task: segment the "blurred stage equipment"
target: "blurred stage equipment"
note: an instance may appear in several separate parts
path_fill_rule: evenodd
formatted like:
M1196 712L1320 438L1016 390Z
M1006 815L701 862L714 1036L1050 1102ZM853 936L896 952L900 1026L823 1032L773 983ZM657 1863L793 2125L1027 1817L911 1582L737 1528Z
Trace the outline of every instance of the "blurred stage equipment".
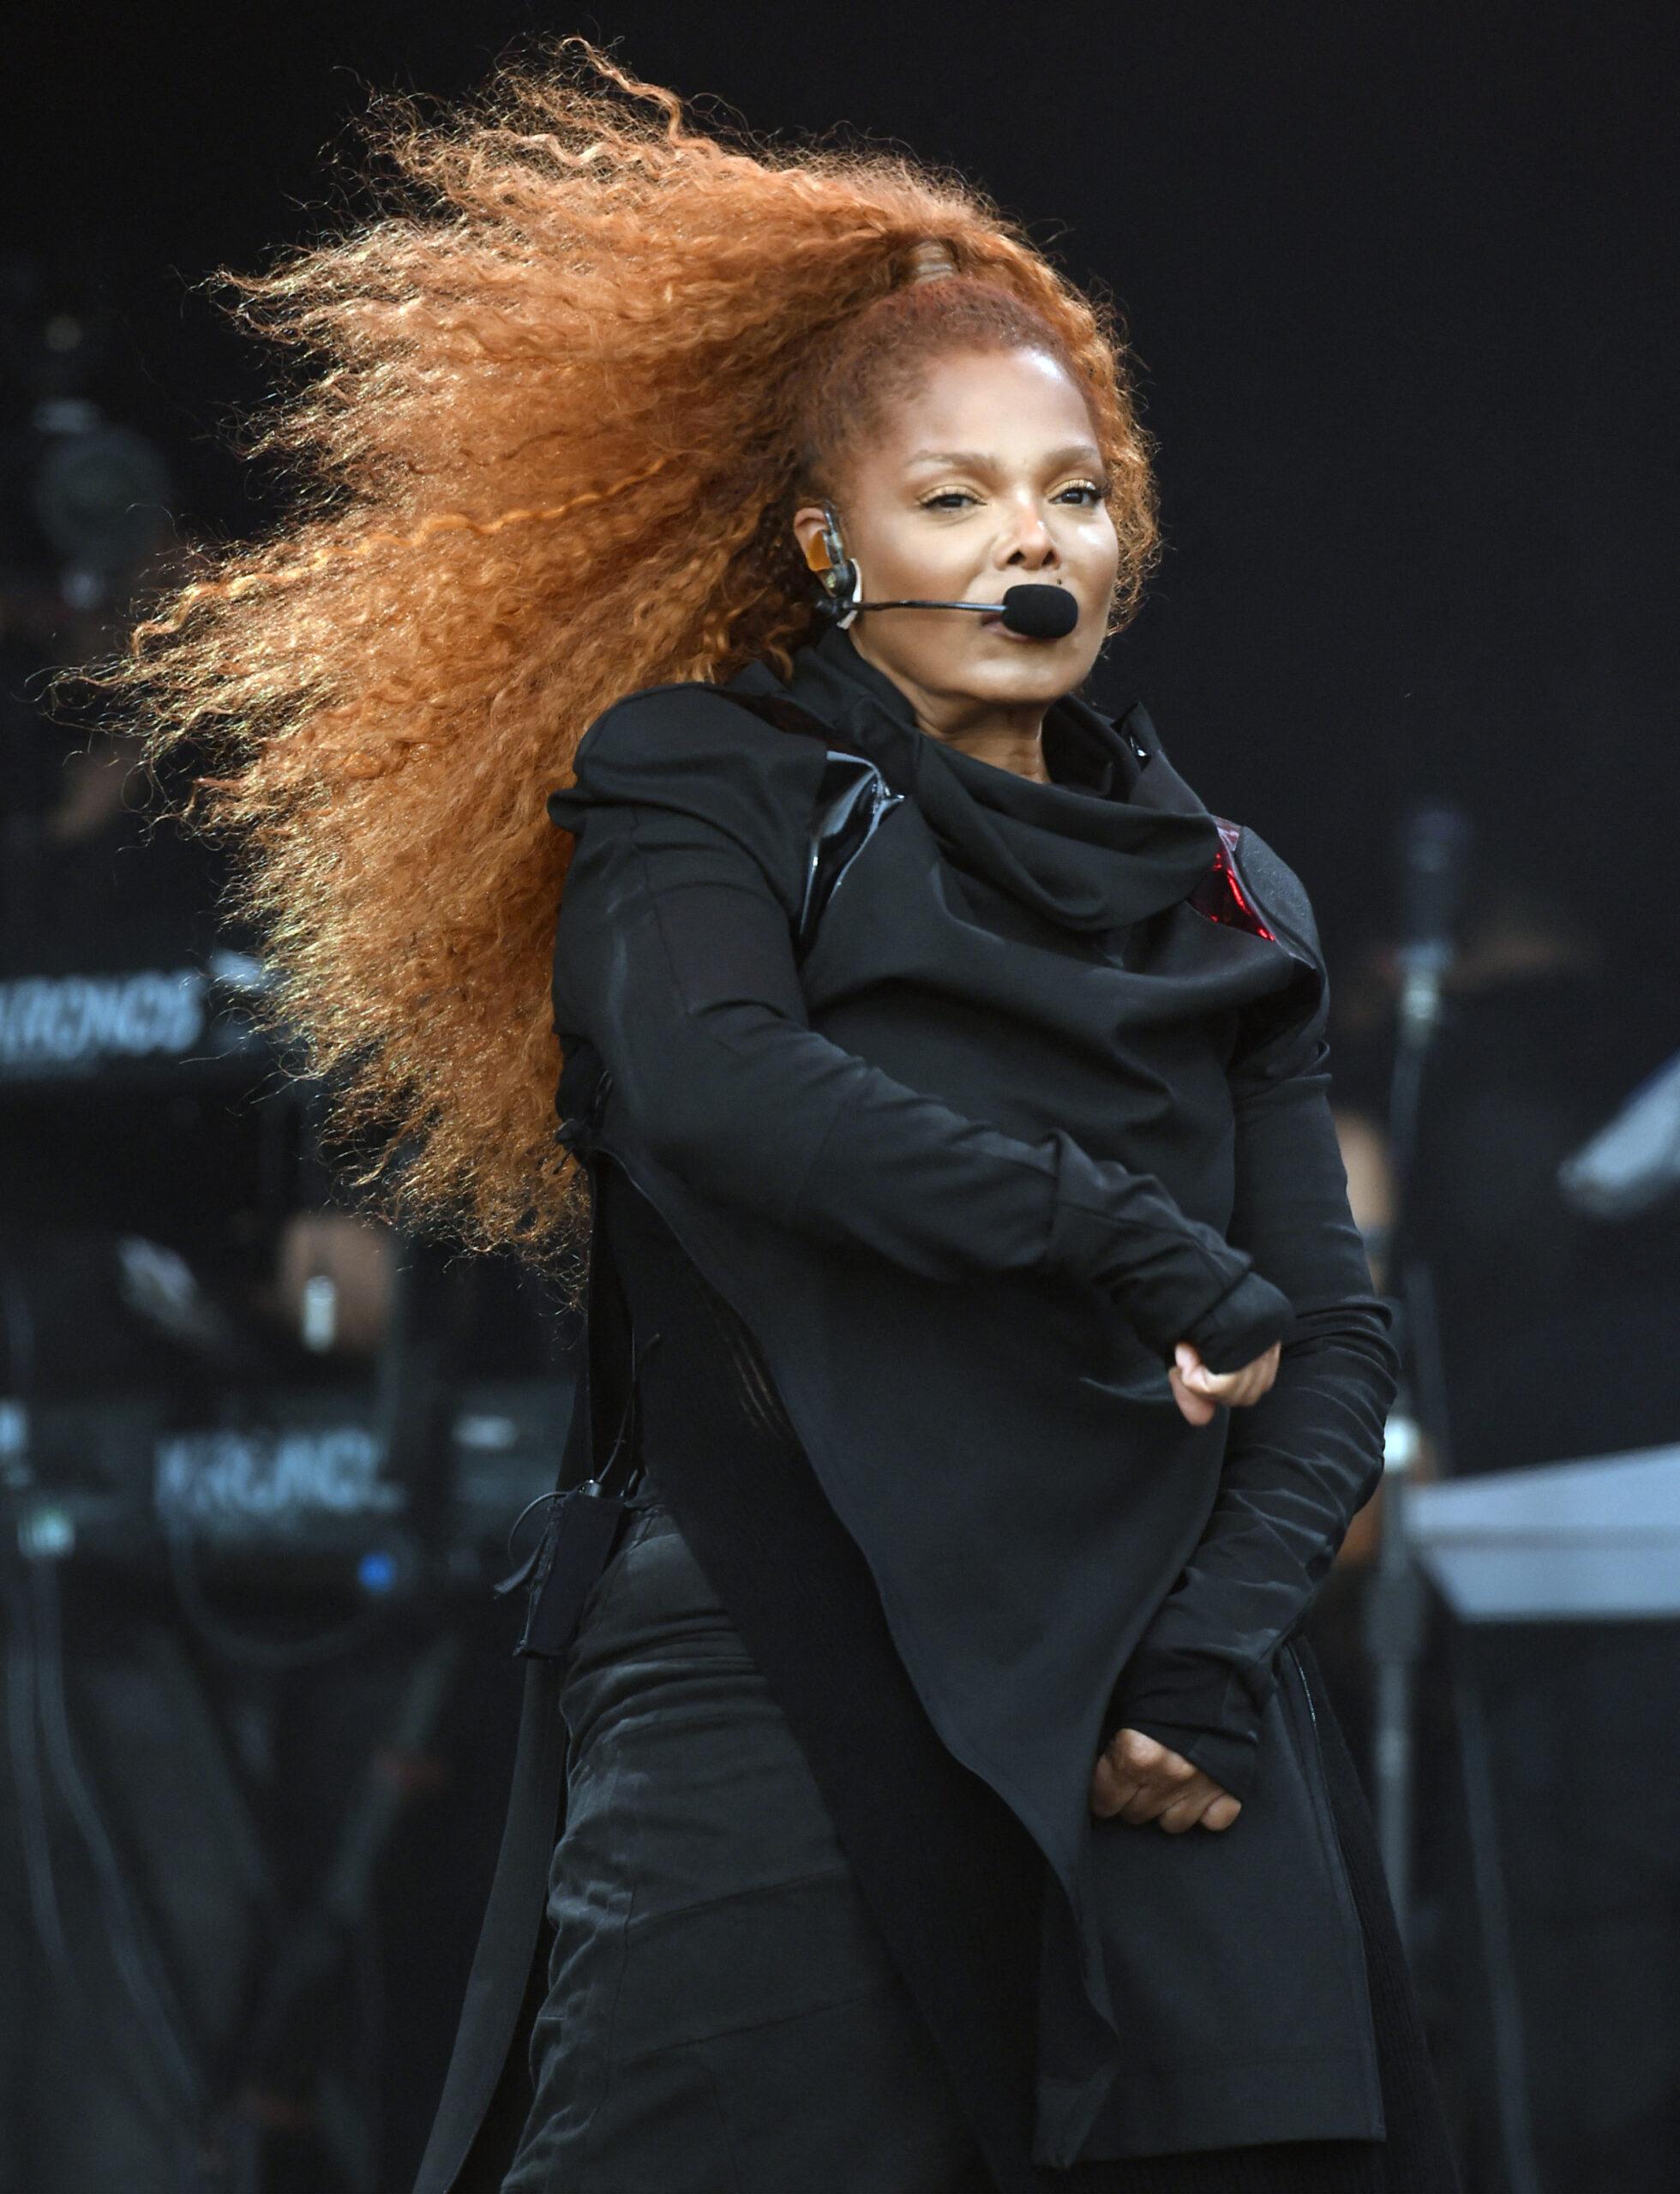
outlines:
M0 1604L7 1627L0 1813L19 1951L0 1979L4 2087L33 2122L5 2132L0 2175L44 2194L87 2185L371 2194L418 2156L433 2098L418 2094L411 2128L382 2103L447 2045L456 2011L453 1910L423 1916L437 2000L385 1977L407 1945L379 1938L375 1901L414 1793L505 1765L518 1705L513 1622L485 1588L508 1567L510 1525L554 1484L573 1391L567 1324L548 1292L506 1268L366 1228L331 1204L320 1091L258 1028L269 984L264 964L215 918L220 868L171 830L148 835L123 789L126 760L37 708L42 673L114 645L139 567L169 532L170 467L147 438L117 422L99 315L15 264L0 267L0 364L19 399L0 446ZM423 1835L453 1838L428 1868L470 1914L477 1872L487 1885L501 1811L462 1786ZM356 1232L378 1286L353 1301L361 1266L321 1254L334 1225Z
M1461 1623L1671 1620L1680 1616L1680 1445L1416 1487L1408 1502L1408 1545ZM1487 1966L1501 2147L1513 2194L1538 2194L1542 2184L1533 2137L1515 1948L1501 1860L1496 1783L1480 1690L1461 1659L1455 1675L1455 1703L1474 1901Z
M357 1624L392 1603L486 1585L506 1567L507 1526L530 1498L549 1489L570 1406L566 1389L527 1380L450 1388L436 1483L373 1394L278 1390L225 1396L212 1422L183 1424L164 1399L0 1405L0 1489L10 1537L30 1558L75 1559L113 1580L171 1583L183 1616L215 1650L282 1667L345 1649L346 1634L333 1622L321 1637L267 1643L214 1608L219 1592L235 1600L251 1586L283 1590L302 1604L340 1607Z
M126 1092L179 1088L181 1070L190 1067L201 1088L225 1065L241 1070L269 1056L253 1034L248 1007L267 985L264 971L249 956L217 948L202 964L21 976L0 981L0 1086L51 1088L56 1083L103 1076Z
M60 560L65 598L79 607L105 600L122 575L135 567L161 532L171 494L171 477L159 451L137 431L105 421L95 405L82 398L62 398L39 405L34 422L41 441L33 483L33 505L43 533Z
M1680 1444L1416 1487L1410 1501L1409 1529L1413 1550L1457 1617L1466 1622L1649 1619L1680 1616Z
M296 1385L294 1358L255 1345L177 1249L132 1232L111 1238L121 1304L156 1344L167 1338L197 1370L134 1391L100 1392L98 1376L77 1377L76 1357L87 1363L87 1297L57 1306L46 1298L28 1238L0 1227L0 1489L15 1542L30 1561L75 1559L113 1574L173 1581L183 1615L216 1649L286 1663L344 1646L393 1600L483 1585L505 1567L507 1526L531 1497L550 1489L569 1409L570 1382L561 1378L463 1378L451 1359L462 1285L437 1252L410 1244L398 1267L392 1312L376 1364L365 1381ZM0 984L0 1121L15 1102L73 1104L94 1138L102 1105L121 1116L151 1097L185 1094L293 1117L270 1224L307 1205L310 1091L252 1096L278 1065L241 1007L261 987L261 970L241 955L214 951L207 962L103 974L27 977ZM213 1610L213 1584L237 1589L255 1580L345 1607L357 1620L349 1633L334 1622L319 1640L265 1648ZM305 1286L303 1349L321 1353L319 1289Z
M0 443L0 471L6 483L3 560L15 571L51 569L59 600L75 610L95 609L115 599L172 527L173 479L165 455L146 435L107 416L100 385L111 376L111 331L108 317L92 295L56 279L30 261L11 261L0 273L0 352L15 389L20 422Z
M376 1873L406 1806L390 1762L425 1763L491 1581L507 1567L509 1523L552 1485L570 1410L570 1381L553 1376L477 1376L461 1359L462 1308L476 1279L424 1245L405 1245L379 1357L357 1377L323 1363L319 1383L298 1383L300 1367L325 1357L319 1292L305 1286L300 1349L276 1349L170 1244L129 1232L111 1238L111 1308L139 1336L113 1371L76 1382L76 1362L100 1357L90 1258L69 1289L54 1284L48 1238L9 1223L0 1226L0 1594L8 1621L9 1773L27 1900L45 1966L107 2064L130 2068L135 2110L166 2119L183 2160L213 2149L251 2194L272 2182L251 2097L309 2127L319 2185L368 2194L380 2183L378 2023L364 2010L347 2078L336 2004L367 2005ZM194 1646L177 1681L195 1664L279 1701L273 1687L332 1669L366 1701L365 1769L350 1789L321 1789L315 1802L338 1835L308 1898L287 1906L235 2036L206 2037L174 1979L182 1947L158 1928L153 1885L133 1866L134 1824L113 1806L106 1760L76 1726L76 1613L94 1599L110 1621L169 1624ZM310 1092L254 1097L277 1066L241 1008L261 986L261 970L233 954L105 975L19 976L0 986L0 1121L67 1106L97 1148L100 1120L184 1097L245 1109L257 1134L291 1120L270 1160L273 1223L308 1203ZM196 1802L243 1820L242 1838L273 1907L289 1867L241 1779L220 1771ZM74 1921L66 1871L95 1885L101 1939L116 1965L114 1988L84 1985L88 1939Z
M1418 809L1399 836L1403 924L1389 1121L1396 1201L1392 1262L1406 1375L1387 1430L1381 1546L1365 1607L1365 1641L1373 1677L1372 1783L1381 1842L1401 1929L1416 1948L1412 1878L1416 1666L1425 1647L1431 1586L1452 1616L1478 1635L1498 1625L1646 1623L1680 1616L1680 1448L1654 1448L1455 1478L1435 1280L1424 1242L1419 1128L1435 1039L1451 1010L1447 1002L1472 837L1466 818L1449 807ZM1449 1638L1468 1885L1487 1988L1491 2164L1509 2194L1542 2194L1542 2149L1527 2061L1535 2029L1531 2009L1525 2035L1523 1981L1500 1831L1520 1824L1496 1802L1494 1752L1485 1683L1459 1633ZM1605 1219L1630 1219L1653 1208L1680 1183L1680 1059L1652 1074L1611 1121L1562 1165L1557 1183L1574 1208ZM1435 1484L1410 1483L1410 1465L1427 1448Z
M1455 807L1432 803L1415 809L1402 825L1398 843L1402 926L1396 1048L1388 1122L1396 1204L1390 1234L1391 1278L1401 1313L1402 1382L1385 1434L1382 1534L1377 1570L1367 1591L1364 1637L1373 1674L1372 1783L1378 1836L1401 1938L1411 1940L1415 1670L1423 1647L1426 1612L1422 1585L1407 1545L1408 1472L1426 1438L1443 1473L1449 1469L1444 1378L1430 1271L1409 1220L1424 1072L1441 1018L1444 981L1451 968L1471 843L1469 820Z
M1680 1186L1680 1053L1645 1079L1615 1117L1560 1166L1557 1180L1567 1202L1588 1216L1611 1220L1630 1218L1652 1209Z

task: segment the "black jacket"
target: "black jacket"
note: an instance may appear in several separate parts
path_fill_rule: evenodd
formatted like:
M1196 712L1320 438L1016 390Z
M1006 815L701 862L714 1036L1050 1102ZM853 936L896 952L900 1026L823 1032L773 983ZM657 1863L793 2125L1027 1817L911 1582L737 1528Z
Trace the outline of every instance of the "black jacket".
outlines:
M1118 728L1073 698L1046 717L1047 786L977 761L922 734L899 692L831 631L783 688L760 668L737 682L744 700L793 699L831 728L829 741L790 734L711 688L683 686L633 695L591 728L550 815L579 835L556 944L555 1023L580 1077L605 1063L597 1133L762 1346L781 1399L832 1505L867 1559L903 1660L946 1747L1005 1800L1045 1853L1065 1895L1047 1911L1039 2159L1168 2147L1161 2079L1127 2055L1120 2030L1141 2018L1168 2056L1205 2047L1192 2011L1162 2003L1132 1915L1143 1898L1188 1941L1206 1930L1209 1903L1260 1894L1247 1870L1272 1846L1284 1928L1272 1951L1274 1999L1297 1979L1319 1998L1289 2046L1315 2067L1296 2107L1226 2104L1227 2071L1173 2099L1251 2139L1257 2113L1281 2136L1370 2130L1374 2089L1357 2027L1357 1947L1276 1689L1281 1655L1377 1473L1395 1362L1347 1201L1327 1102L1324 974L1305 895L1253 833L1223 830L1172 769L1141 710ZM1246 1801L1238 1827L1193 1847L1090 1819L1085 1789L1100 1740L1122 1719L1162 1734ZM796 959L813 817L838 754L879 773L879 817ZM1164 1366L1181 1338L1226 1368L1283 1337L1283 1369L1262 1404L1192 1429L1173 1402ZM1230 1936L1204 1972L1209 2000L1238 1988ZM1279 2049L1273 2022L1231 2047Z
M1115 725L1072 698L1046 716L1047 786L977 761L922 734L898 691L831 631L782 683L757 666L727 689L682 685L632 695L591 727L550 817L576 836L554 965L562 1136L622 1169L753 1342L810 1474L815 1510L771 1467L754 1491L723 1448L670 1490L679 1519L790 1710L820 1690L799 1597L753 1536L771 1508L825 1572L831 1635L859 1641L881 1620L883 1705L914 1745L913 1715L1043 1870L1028 2131L1033 2167L1263 2142L1381 2137L1383 2119L1359 1932L1292 1638L1378 1471L1395 1362L1354 1226L1328 1108L1323 968L1307 900L1290 871L1251 833L1218 823L1173 770L1141 709ZM1101 1741L1123 1722L1160 1734L1245 1801L1233 1829L1178 1838L1090 1817L1086 1789ZM1282 1370L1263 1403L1192 1429L1177 1410L1165 1369L1179 1339L1230 1369L1281 1337ZM918 1921L910 1854L874 1877L878 1914L897 1913L913 1987ZM927 1973L923 2001L962 2084L962 2011ZM944 1801L994 1853L1024 1883L1007 1835L952 1784ZM848 1818L842 1837L867 1850L874 1826ZM899 1819L879 1839L889 1855L917 1831ZM808 737L786 715L791 701L826 730ZM825 833L849 851L813 866Z

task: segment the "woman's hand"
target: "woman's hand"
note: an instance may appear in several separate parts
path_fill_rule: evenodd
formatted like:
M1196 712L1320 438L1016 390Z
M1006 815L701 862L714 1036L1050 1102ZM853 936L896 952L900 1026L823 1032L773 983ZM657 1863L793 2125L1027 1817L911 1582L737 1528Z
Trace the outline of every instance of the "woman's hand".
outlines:
M1125 1728L1117 1732L1098 1758L1090 1782L1089 1801L1092 1813L1138 1825L1155 1820L1167 1833L1181 1833L1198 1823L1215 1831L1227 1829L1239 1814L1242 1803L1184 1757L1138 1730Z
M1214 1373L1202 1361L1197 1350L1188 1342L1179 1342L1175 1348L1175 1363L1169 1370L1169 1379L1175 1400L1186 1420L1197 1426L1210 1422L1217 1406L1240 1406L1257 1403L1274 1384L1281 1361L1281 1344L1275 1343L1264 1353L1233 1373Z

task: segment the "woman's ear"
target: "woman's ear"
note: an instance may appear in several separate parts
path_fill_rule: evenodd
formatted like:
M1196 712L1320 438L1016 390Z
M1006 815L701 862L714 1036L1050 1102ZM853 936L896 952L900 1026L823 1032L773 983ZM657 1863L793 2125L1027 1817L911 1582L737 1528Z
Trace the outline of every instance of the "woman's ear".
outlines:
M831 523L829 507L816 501L801 506L795 513L792 523L795 534L807 568L819 575L831 568L832 558L825 537Z

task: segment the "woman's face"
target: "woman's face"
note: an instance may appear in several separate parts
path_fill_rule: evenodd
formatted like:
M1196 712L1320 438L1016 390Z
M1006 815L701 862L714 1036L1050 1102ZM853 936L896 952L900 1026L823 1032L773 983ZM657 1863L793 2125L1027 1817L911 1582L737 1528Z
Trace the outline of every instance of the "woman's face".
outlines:
M931 362L917 391L897 402L848 454L833 498L848 552L860 567L864 599L924 596L997 603L1007 586L1022 583L1059 584L1077 602L1079 620L1070 634L1053 642L1012 634L996 618L937 609L864 612L848 629L860 653L895 680L930 723L949 724L996 710L1041 709L1083 682L1098 652L1118 572L1119 543L1104 498L1108 485L1087 405L1077 385L1057 361L1025 347L1008 351L955 354ZM803 550L822 531L820 504L798 510L794 526Z

